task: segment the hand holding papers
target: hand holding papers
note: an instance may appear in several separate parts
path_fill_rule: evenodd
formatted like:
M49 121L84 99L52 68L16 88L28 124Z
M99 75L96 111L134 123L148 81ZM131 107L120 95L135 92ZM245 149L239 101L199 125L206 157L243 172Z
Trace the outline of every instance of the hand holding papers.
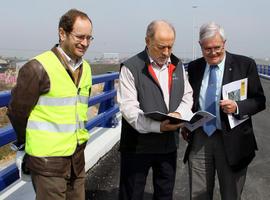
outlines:
M222 92L223 98L224 99L228 99L236 101L240 101L246 99L247 97L247 87L248 81L246 77L245 79L243 79L229 83L223 86ZM248 118L241 120L236 119L232 114L228 114L228 118L231 129L238 125L244 121L248 119Z
M145 116L158 121L170 120L170 123L176 124L179 123L184 123L184 125L188 130L192 131L201 126L205 123L214 118L215 116L208 112L204 111L199 111L195 113L191 113L183 118L177 118L167 115L167 114L156 111L152 112L149 112L144 114Z

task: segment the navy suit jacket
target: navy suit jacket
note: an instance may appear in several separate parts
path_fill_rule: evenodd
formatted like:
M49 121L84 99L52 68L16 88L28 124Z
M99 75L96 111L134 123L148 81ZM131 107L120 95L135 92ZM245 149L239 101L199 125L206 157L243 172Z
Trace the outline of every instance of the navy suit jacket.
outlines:
M251 116L265 109L265 98L262 86L258 75L256 63L253 59L247 57L226 52L225 66L222 85L245 78L248 78L247 100L239 101L237 103L239 110L239 114L234 116L240 120L249 115L249 119L237 126L231 129L228 121L227 114L220 111L222 134L227 160L232 169L236 171L246 167L251 162L255 155L255 150L257 150L257 145L253 130ZM206 66L206 62L204 58L200 58L188 64L188 70L189 80L193 90L193 99L194 97L193 113L199 110L199 97L202 80ZM192 142L192 135L196 133L196 129L191 135L189 144L185 153L184 162L187 160Z

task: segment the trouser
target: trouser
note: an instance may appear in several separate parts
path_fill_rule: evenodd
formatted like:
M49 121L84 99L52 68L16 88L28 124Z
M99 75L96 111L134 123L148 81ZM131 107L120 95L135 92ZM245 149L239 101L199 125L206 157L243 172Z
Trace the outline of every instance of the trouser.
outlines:
M51 177L40 175L35 173L31 173L31 176L34 189L36 193L36 200L85 200L85 172L83 169L82 171L78 177L65 177L67 178L61 177Z
M189 156L189 167L190 189L190 199L195 200L213 200L213 191L215 183L215 174L217 173L220 188L221 200L240 200L246 177L247 167L241 170L236 172L232 171L226 159L222 137L221 132L217 130L212 136L208 137L202 130L199 130L194 133L191 149Z
M120 179L119 196L119 200L142 200L144 195L144 190L148 173L150 168L152 168L153 176L153 186L154 190L153 199L156 200L173 200L173 191L175 180L177 151L165 154L145 154L125 153L121 153Z

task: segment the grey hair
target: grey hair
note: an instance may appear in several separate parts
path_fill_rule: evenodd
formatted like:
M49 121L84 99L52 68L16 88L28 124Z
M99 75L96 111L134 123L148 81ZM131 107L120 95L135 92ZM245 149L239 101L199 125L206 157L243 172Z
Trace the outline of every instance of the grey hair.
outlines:
M208 23L203 24L200 28L199 36L199 40L200 44L204 39L212 38L211 37L215 36L216 33L219 33L224 42L226 39L226 38L224 30L220 25L214 22L210 22Z
M153 21L148 25L146 33L146 37L151 38L153 38L155 33L156 27L157 24L160 23L164 23L168 25L173 31L174 33L174 37L176 37L176 32L174 26L172 24L165 20L155 20Z

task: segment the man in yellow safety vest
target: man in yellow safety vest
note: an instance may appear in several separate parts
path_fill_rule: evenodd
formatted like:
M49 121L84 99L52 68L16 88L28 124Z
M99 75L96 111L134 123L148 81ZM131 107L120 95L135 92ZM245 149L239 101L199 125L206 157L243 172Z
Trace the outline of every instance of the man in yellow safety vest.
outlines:
M18 152L25 151L25 158L26 168L30 170L31 177L36 194L36 199L52 199L56 200L69 199L85 199L85 190L84 186L85 174L84 165L85 167L84 151L89 134L84 125L87 120L88 100L90 94L92 82L91 79L91 70L89 64L82 58L93 39L92 34L92 23L87 14L75 9L71 9L62 16L59 23L59 43L49 51L43 53L30 60L20 69L16 86L13 88L11 101L8 110L8 115L17 135L17 141L12 146L17 148Z

